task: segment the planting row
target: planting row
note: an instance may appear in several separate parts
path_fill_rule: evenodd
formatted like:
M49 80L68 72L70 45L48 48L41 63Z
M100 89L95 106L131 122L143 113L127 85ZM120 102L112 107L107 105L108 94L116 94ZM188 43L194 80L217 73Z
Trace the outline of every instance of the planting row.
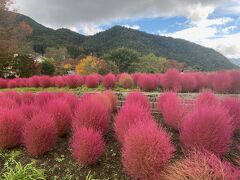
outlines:
M113 120L115 136L121 147L122 163L125 171L131 178L140 180L151 179L155 180L162 179L172 180L179 179L218 179L238 180L240 177L240 171L227 161L220 160L225 154L229 152L233 139L233 134L240 132L240 99L234 98L218 99L212 92L203 92L194 100L187 100L180 98L175 92L167 92L161 95L158 99L158 109L163 117L163 123L158 124L151 113L151 106L148 97L137 91L128 94L123 106ZM58 136L71 135L70 142L72 156L77 162L87 165L95 164L103 156L104 152L105 141L104 137L109 127L112 113L116 108L118 97L110 91L94 94L86 94L81 97L77 97L73 94L61 93L51 93L43 92L38 94L26 93L20 94L13 91L0 93L0 149L7 149L22 145L31 156L37 157L42 155L52 149ZM179 151L186 155L179 159L174 158ZM173 144L171 138L180 139L180 144Z
M132 88L137 86L141 89L145 91L154 91L158 89L169 90L179 92L197 92L203 89L210 89L218 93L240 93L240 71L233 70L229 71L222 71L209 73L199 72L188 72L182 73L174 69L169 69L166 73L162 74L144 74L140 73L130 74L124 73L115 75L111 73L104 76L97 74L93 74L85 76L77 75L58 76L54 77L44 76L36 76L29 78L19 78L11 80L0 79L0 88L32 87L63 87L76 88L84 85L90 88L95 88L102 84L106 89L110 89L114 88L117 84L124 88Z
M234 131L239 132L240 128L240 99L228 98L220 101L212 92L202 92L196 100L186 101L178 97L176 93L170 92L165 93L158 98L158 110L163 116L164 122L168 127L173 128L179 131L181 151L185 153L185 158L173 161L174 156L177 150L171 141L171 137L167 132L162 125L158 125L151 114L151 107L147 97L138 92L129 94L124 105L118 113L114 122L116 137L122 147L122 163L128 175L135 179L152 179L156 180L161 179L169 180L192 179L229 179L236 180L240 178L240 171L234 167L227 161L221 161L220 157L229 152L233 137Z

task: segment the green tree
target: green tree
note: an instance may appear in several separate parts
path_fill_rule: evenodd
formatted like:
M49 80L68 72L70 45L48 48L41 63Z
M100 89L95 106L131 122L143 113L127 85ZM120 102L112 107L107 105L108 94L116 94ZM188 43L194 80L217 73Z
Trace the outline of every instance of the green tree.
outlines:
M13 61L12 70L20 77L30 77L39 73L38 65L34 60L34 59L26 55L20 55L16 57L15 57Z
M132 71L130 67L131 64L139 61L139 53L134 50L125 48L120 48L113 50L110 54L105 56L105 59L110 60L114 62L115 62L118 67L120 72L130 72Z
M155 73L161 73L165 71L167 66L167 59L163 57L158 57L151 53L145 56L141 57L139 62L135 63L132 64L132 68L131 68L134 72L138 72Z
M50 76L54 74L55 70L55 68L51 59L49 59L45 58L43 62L41 64L41 74L44 75L50 75Z

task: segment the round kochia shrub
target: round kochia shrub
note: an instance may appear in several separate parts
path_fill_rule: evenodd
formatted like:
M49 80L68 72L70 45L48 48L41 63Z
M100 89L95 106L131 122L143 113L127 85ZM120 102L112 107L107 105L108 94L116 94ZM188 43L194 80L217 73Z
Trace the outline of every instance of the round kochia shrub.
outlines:
M104 145L105 147L104 141L100 132L96 131L95 131L92 129L82 128L80 128L76 130L73 135L71 145L73 158L80 163L89 165L92 164L96 163L99 158L103 155L104 151Z
M47 114L48 112L51 117L51 119L55 124L57 130L57 134L60 136L67 134L71 129L72 116L70 107L66 100L62 98L61 98L50 101L45 107L45 111Z
M164 89L174 91L176 92L181 90L181 79L180 72L178 70L174 69L169 69L163 76L162 81L161 79L161 83Z
M134 82L132 78L129 74L125 73L124 73L120 75L119 80L120 85L124 88L131 88L134 84Z
M21 142L21 138L22 128L24 124L24 120L22 115L21 112L15 109L0 108L0 149L5 149L12 148L20 144Z
M86 76L85 83L85 85L89 88L94 88L98 87L99 83L100 83L100 79L98 75L97 74L94 74Z
M56 140L57 132L54 122L51 119L50 115L43 112L41 112L31 118L33 119L27 123L26 124L23 131L23 141L26 148L28 152L29 153L33 156L38 156L43 154L51 149L54 145Z
M160 178L160 173L167 161L173 157L174 148L170 141L170 138L164 130L160 128L158 128L154 121L149 122L140 122L134 126L131 127L125 136L123 147L122 158L122 162L125 169L130 176L135 179L145 180L150 179L156 180Z
M71 88L76 88L82 85L84 81L83 77L79 75L67 75L69 76L65 76L64 79L67 86Z
M0 88L7 88L7 81L4 79L0 78Z
M214 153L219 156L223 155L227 152L232 141L233 128L232 125L232 120L227 111L223 107L219 106L211 106L203 105L197 108L188 114L184 119L181 125L180 134L180 139L185 148L196 149L205 149Z
M146 111L151 112L151 105L149 100L148 97L141 92L137 91L133 91L135 92L131 92L127 95L124 105L133 105L142 106L145 110Z
M229 98L225 98L221 103L226 110L227 110L229 114L232 118L233 122L233 127L236 131L240 131L240 99L232 97L227 97Z
M113 112L115 109L116 111L118 101L118 97L115 93L110 90L106 90L108 91L104 91L103 94L107 96L110 100Z
M184 105L181 98L176 94L178 93L170 92L165 92L167 93L163 93L158 99L157 105L158 111L162 113L164 121L166 124L175 129L178 129L182 121L185 114L185 112L188 112L184 108L188 106L184 106Z
M201 107L203 105L210 106L214 106L218 104L219 102L217 96L215 96L215 94L210 91L205 91L201 93L200 93L198 97L196 99L196 105L197 107Z
M145 91L152 91L157 89L158 85L157 80L155 75L149 74L142 74L138 79L137 83L140 88Z
M236 169L228 162L223 162L217 157L213 154L209 152L205 151L201 152L202 151L194 151L190 153L184 158L168 165L165 169L162 174L162 179L167 180L193 180L197 179L208 180L236 180L240 179L240 171Z
M197 87L197 83L194 73L183 73L185 74L181 74L181 79L180 77L182 90L184 92L191 92L195 91L196 87Z
M123 144L124 140L124 136L131 126L134 126L137 122L142 121L152 121L152 117L150 113L151 112L144 111L146 110L142 107L136 106L134 104L132 105L127 105L121 108L121 109L118 113L115 118L114 128L117 140L122 144Z
M73 121L73 129L75 130L78 128L82 127L91 128L97 131L99 131L103 133L106 131L109 123L110 117L110 113L108 107L103 103L98 100L100 99L94 98L94 95L89 95L84 97L83 97L82 101L81 99L76 109L75 114Z
M48 76L41 76L39 79L39 83L40 87L45 88L53 86L52 85L51 78Z
M107 75L103 77L103 84L106 89L114 88L115 87L116 79L115 75L111 73L107 74Z

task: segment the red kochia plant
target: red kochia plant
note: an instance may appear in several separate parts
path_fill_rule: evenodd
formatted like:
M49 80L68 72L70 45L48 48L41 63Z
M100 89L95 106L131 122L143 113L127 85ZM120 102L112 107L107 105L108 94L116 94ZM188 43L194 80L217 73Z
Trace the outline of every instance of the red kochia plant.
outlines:
M103 84L106 89L110 89L115 87L116 79L115 75L111 73L107 74L107 75L103 77Z
M71 145L73 158L80 163L88 165L96 163L99 158L103 155L104 151L104 145L105 147L104 141L100 132L96 131L95 131L92 129L82 128L80 128L76 130L73 135Z
M233 126L235 130L239 131L240 129L240 99L232 97L228 97L223 100L221 104L225 107L229 114L232 118L233 122Z
M205 151L201 152L202 151L192 151L192 152L188 154L185 158L177 161L168 165L163 172L161 177L165 180L185 180L189 179L193 180L197 179L208 180L214 180L212 179L221 180L236 180L240 179L240 171L235 168L228 162L223 162L217 157L213 154L209 152Z
M21 105L20 109L24 117L25 122L30 121L34 115L38 114L40 110L39 111L39 107L34 104L25 104Z
M143 94L144 93L137 91L133 91L135 92L131 92L127 95L124 105L135 105L143 107L145 110L146 111L151 112L151 104L147 96Z
M47 88L47 87L51 87L52 86L52 82L50 77L48 76L42 76L40 77L39 78L39 83L40 87Z
M137 83L140 88L145 91L152 91L157 89L158 85L157 80L155 75L147 74L142 74L138 79L138 83Z
M9 81L8 82L8 88L16 88L17 86L17 84L15 80L11 80Z
M111 103L112 109L113 111L116 110L118 101L118 97L115 93L110 90L106 90L108 91L104 91L103 94L107 96L109 99Z
M41 92L37 94L35 98L35 104L39 106L41 108L47 103L51 100L55 98L55 95L53 93L47 92Z
M115 119L114 128L117 140L118 140L122 145L124 141L124 136L128 131L131 126L135 126L136 123L140 121L146 121L148 122L153 120L152 116L151 116L150 112L144 111L146 110L142 107L137 106L133 104L131 105L127 105L123 106L116 116Z
M184 119L181 125L180 134L180 138L185 148L196 149L205 149L214 153L219 156L223 155L227 152L232 141L233 128L232 125L232 119L224 108L220 106L211 106L203 105L197 108L193 111L188 114Z
M80 86L84 83L84 80L82 76L80 75L69 75L64 77L65 83L66 83L68 87L72 88L76 88Z
M173 92L166 92L159 97L157 104L158 111L162 113L165 123L171 127L175 129L178 129L182 121L185 114L185 112L188 112L184 108L188 106L184 106L182 99L175 93Z
M200 93L196 100L196 106L199 107L203 105L212 106L212 105L214 106L218 104L219 104L218 98L215 95L215 94L210 91L205 91L201 93Z
M51 119L55 124L57 131L58 135L61 136L67 134L71 129L72 116L70 107L66 100L62 98L58 98L49 102L45 107L45 112L50 114Z
M197 84L197 82L193 73L183 73L185 74L181 74L181 83L182 91L187 92L194 92L192 91L196 90Z
M167 90L177 91L175 92L177 92L181 90L181 79L180 72L178 70L174 69L169 69L163 76L162 80L161 80L163 88Z
M65 83L63 77L59 76L53 78L54 84L56 87L60 88L65 86Z
M231 92L232 84L232 80L230 74L227 72L215 72L217 73L213 74L212 78L211 85L214 91L220 93L229 93Z
M18 106L18 104L12 99L8 97L2 96L0 96L0 108L17 108Z
M151 179L155 180L160 179L160 173L167 161L173 157L173 153L175 149L171 143L170 138L167 134L162 128L158 128L154 121L149 122L140 122L134 126L131 127L125 136L123 147L122 158L122 162L125 169L130 176L135 179L146 180Z
M97 101L102 102L103 106L106 106L108 108L109 112L112 112L113 110L112 104L110 98L106 95L102 93L97 93L93 95L93 98L96 98L96 100L99 100Z
M32 120L27 123L26 124L23 131L23 138L24 144L28 152L29 153L33 156L39 156L50 150L54 145L56 140L57 131L54 123L51 119L50 115L43 112L40 112L32 118Z
M131 88L134 84L132 77L130 75L126 73L122 73L119 78L119 82L122 87L125 88Z
M99 85L100 81L100 80L99 76L98 76L94 74L92 75L88 75L85 80L85 85L89 88L95 88Z
M7 81L4 79L0 78L0 88L7 88Z
M22 104L29 104L29 105L33 103L34 103L35 99L35 95L33 93L27 92L25 93L23 93L22 96Z
M16 102L16 104L20 105L21 103L22 98L20 94L18 92L14 91L5 91L3 94L3 96L7 97L11 99Z
M34 76L30 78L27 80L27 83L30 88L31 87L39 87L40 85L40 76Z
M107 129L110 118L110 113L108 107L106 106L96 98L94 98L94 95L89 95L84 98L79 102L75 112L75 116L73 120L73 129L75 130L80 127L92 128L93 129L100 132L104 133Z
M15 109L0 108L0 149L5 149L12 148L20 144L21 142L21 138L22 128L24 124L24 120L22 115L20 111L16 109L14 110Z

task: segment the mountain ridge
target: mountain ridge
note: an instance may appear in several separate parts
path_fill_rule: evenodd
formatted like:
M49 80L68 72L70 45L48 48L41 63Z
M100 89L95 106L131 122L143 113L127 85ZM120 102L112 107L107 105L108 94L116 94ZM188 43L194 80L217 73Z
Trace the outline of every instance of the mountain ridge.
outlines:
M112 51L114 49L122 47L133 49L143 54L153 53L158 56L162 56L171 59L176 59L177 61L185 63L195 69L206 71L211 71L215 70L237 68L226 57L213 49L204 47L195 43L180 39L175 39L175 38L149 34L145 32L132 29L120 26L115 26L105 31L103 31L91 36L86 36L75 32L65 28L61 28L56 30L46 27L35 21L29 17L18 13L16 17L16 22L24 21L32 27L33 31L28 40L36 50L36 47L42 47L39 49L45 49L48 47L54 47L58 48L63 47L70 48L83 49L83 52L79 50L79 53L92 54L97 56L101 56Z

